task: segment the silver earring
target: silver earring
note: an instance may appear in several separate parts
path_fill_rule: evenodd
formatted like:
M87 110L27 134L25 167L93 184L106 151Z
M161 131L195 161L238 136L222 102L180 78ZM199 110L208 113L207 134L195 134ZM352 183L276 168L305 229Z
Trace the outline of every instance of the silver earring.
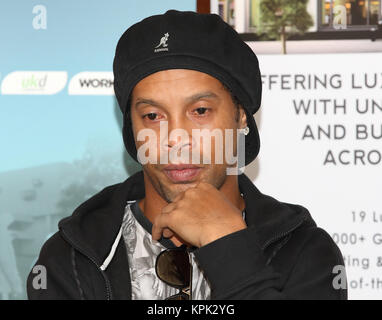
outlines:
M249 131L249 127L248 126L242 129L241 130L241 131L246 137L248 135Z

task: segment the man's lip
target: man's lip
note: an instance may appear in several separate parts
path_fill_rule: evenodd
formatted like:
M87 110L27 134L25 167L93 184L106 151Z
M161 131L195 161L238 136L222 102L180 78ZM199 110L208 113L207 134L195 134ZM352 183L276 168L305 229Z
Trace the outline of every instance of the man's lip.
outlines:
M173 182L175 183L193 181L199 174L202 168L194 165L170 165L166 167L165 166L164 172L167 177Z
M164 170L176 170L193 169L197 169L201 168L195 165L189 164L171 164L165 167L164 166Z

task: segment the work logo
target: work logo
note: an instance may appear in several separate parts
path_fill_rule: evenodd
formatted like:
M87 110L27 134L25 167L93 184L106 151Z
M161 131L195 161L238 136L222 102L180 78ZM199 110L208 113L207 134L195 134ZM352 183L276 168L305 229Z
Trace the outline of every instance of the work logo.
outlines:
M73 76L69 83L68 90L68 95L114 95L114 90L113 85L114 81L113 72L94 72L84 71L86 72L81 72Z
M169 50L167 42L169 37L169 33L168 32L164 34L164 35L160 40L159 44L155 47L154 52L167 51Z
M2 83L1 90L2 94L7 95L7 94L14 95L50 95L55 94L62 90L65 86L67 81L67 72L61 71L16 71L7 75L4 79Z

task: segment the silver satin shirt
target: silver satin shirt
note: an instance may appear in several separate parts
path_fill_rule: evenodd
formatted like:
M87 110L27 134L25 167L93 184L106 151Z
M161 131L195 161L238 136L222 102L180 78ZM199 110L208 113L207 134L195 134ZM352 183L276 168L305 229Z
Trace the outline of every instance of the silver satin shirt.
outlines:
M126 207L122 225L122 235L126 245L129 264L132 288L132 300L163 300L179 292L179 290L168 285L158 278L155 271L155 262L158 254L167 248L161 243L156 241L152 241L151 233L147 230L151 224L147 218L143 214L136 201L129 201ZM210 300L210 286L198 264L193 253L190 253L192 268L192 300Z

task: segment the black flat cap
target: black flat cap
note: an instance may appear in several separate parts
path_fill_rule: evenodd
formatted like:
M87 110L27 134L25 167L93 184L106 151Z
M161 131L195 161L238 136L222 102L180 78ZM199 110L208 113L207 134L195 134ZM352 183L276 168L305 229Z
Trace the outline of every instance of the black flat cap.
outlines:
M137 161L137 152L130 122L128 101L134 86L145 77L156 72L169 69L190 69L206 73L218 79L232 91L246 112L248 126L250 130L245 140L245 165L253 161L259 152L260 142L258 131L253 115L260 107L261 103L262 83L257 57L250 47L242 40L236 31L215 14L200 14L195 12L170 10L164 14L148 17L128 28L121 37L117 45L113 66L114 78L114 90L120 108L124 116L123 138L127 151Z

